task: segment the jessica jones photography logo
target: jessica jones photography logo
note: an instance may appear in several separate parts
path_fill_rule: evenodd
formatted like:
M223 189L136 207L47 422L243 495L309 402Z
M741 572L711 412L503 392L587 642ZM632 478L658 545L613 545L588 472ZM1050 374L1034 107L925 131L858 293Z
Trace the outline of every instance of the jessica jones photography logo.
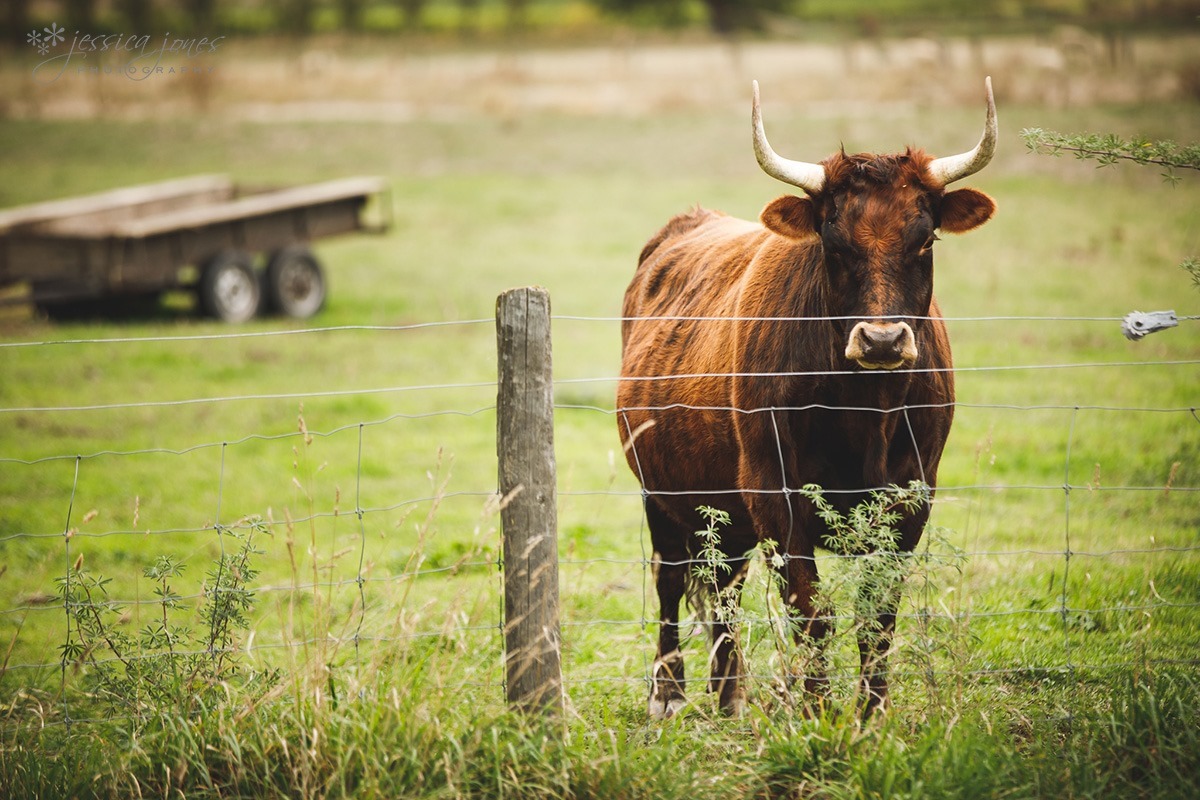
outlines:
M200 74L213 72L214 66L194 63L201 56L216 53L225 36L210 37L173 38L169 32L159 38L148 35L116 33L108 34L91 34L74 31L68 40L67 30L52 22L50 26L28 32L27 41L43 59L32 68L33 77L40 82L49 83L57 80L65 74L110 74L134 80L145 80L154 76ZM113 54L109 64L99 64L102 54Z

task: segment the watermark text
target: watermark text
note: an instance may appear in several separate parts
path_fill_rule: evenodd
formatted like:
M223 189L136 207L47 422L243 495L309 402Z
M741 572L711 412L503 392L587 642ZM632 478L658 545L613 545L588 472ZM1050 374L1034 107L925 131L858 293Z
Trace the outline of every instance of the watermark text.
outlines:
M215 70L214 66L180 65L173 62L179 59L193 60L217 52L226 36L175 38L168 32L161 36L115 33L98 35L75 31L67 45L67 31L55 23L43 29L31 31L26 40L45 58L33 67L32 72L37 82L52 83L67 73L106 74L122 76L132 80L144 80L156 75L207 74ZM117 64L85 64L89 56L111 53Z

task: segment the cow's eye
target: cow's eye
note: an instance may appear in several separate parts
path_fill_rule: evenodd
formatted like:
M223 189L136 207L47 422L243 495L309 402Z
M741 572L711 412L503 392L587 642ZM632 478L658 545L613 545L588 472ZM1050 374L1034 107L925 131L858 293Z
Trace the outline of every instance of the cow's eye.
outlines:
M935 242L940 240L936 234L930 234L930 235L922 247L921 252L923 253L927 252L932 249Z

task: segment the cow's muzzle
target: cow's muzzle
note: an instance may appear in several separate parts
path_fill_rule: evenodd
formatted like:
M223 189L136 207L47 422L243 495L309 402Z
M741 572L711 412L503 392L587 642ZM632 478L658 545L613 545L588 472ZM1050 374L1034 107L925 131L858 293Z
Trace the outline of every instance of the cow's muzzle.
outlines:
M914 334L907 322L858 322L851 330L845 352L846 359L856 362L865 369L892 370L913 365L918 355Z

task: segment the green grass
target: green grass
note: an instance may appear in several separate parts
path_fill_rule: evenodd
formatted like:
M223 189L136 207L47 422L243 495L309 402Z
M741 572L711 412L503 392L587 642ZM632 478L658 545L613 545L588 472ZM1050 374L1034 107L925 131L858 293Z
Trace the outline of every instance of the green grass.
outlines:
M966 558L909 584L896 664L895 710L864 729L836 715L799 719L773 700L770 644L754 648L756 708L746 720L720 721L694 685L695 711L666 726L646 723L643 679L653 652L655 610L635 482L624 466L611 414L563 407L557 415L567 720L549 733L506 715L501 706L494 446L494 332L490 323L415 330L322 332L284 337L0 348L0 408L36 408L471 383L481 387L0 415L0 457L39 463L0 463L0 612L0 639L6 649L0 778L5 796L158 795L178 789L188 796L756 796L1183 796L1195 792L1200 559L1193 549L1200 509L1196 494L1163 489L1197 487L1200 431L1190 413L1090 409L1196 407L1194 366L970 372L970 367L1200 359L1195 321L1130 344L1114 322L952 322L960 400L933 522ZM489 319L500 290L535 283L549 287L556 315L615 316L641 244L671 215L697 202L748 217L783 189L755 171L741 117L709 111L630 119L543 116L515 121L255 124L191 120L67 123L0 121L0 206L197 172L228 171L245 183L300 183L364 172L389 178L397 223L390 234L320 242L333 294L313 327ZM1120 316L1135 308L1195 313L1200 299L1176 264L1197 250L1200 188L1189 175L1174 189L1132 166L1107 170L1023 153L1015 131L1035 125L1200 139L1194 106L1050 111L1005 107L1001 156L974 184L997 197L999 215L980 231L938 244L938 295L948 316ZM152 600L142 569L164 552L188 562L178 590L193 596L223 543L213 531L252 514L269 519L248 665L283 667L287 678L265 698L232 686L230 700L197 718L64 726L57 651L66 634L53 583L80 554L86 569L111 577L114 598ZM978 113L951 110L914 120L781 116L778 137L818 148L883 149L914 141L946 153L975 133ZM228 333L176 303L151 319L54 324L10 313L0 324L6 342ZM553 327L559 380L613 377L619 364L617 323L558 319ZM612 409L612 382L560 383L557 402ZM66 708L73 718L98 713L68 670ZM155 607L127 605L129 630L142 628ZM304 326L265 319L237 330L258 333ZM852 673L857 655L839 640L834 665ZM697 635L688 644L692 676L699 674L705 648Z
M329 694L280 696L268 704L242 708L239 696L195 722L168 717L150 722L135 740L107 738L107 727L47 728L4 743L0 764L9 796L45 796L332 797L536 797L710 798L1046 796L1167 798L1191 795L1196 787L1195 679L1172 673L1146 674L1116 681L1103 692L1076 702L1069 719L1006 724L997 710L953 718L892 716L864 729L833 712L809 719L755 711L738 723L695 714L664 725L645 723L616 702L597 704L601 712L544 725L471 705L475 697L438 688L436 659L404 664L399 691L386 674L376 675L364 700Z

